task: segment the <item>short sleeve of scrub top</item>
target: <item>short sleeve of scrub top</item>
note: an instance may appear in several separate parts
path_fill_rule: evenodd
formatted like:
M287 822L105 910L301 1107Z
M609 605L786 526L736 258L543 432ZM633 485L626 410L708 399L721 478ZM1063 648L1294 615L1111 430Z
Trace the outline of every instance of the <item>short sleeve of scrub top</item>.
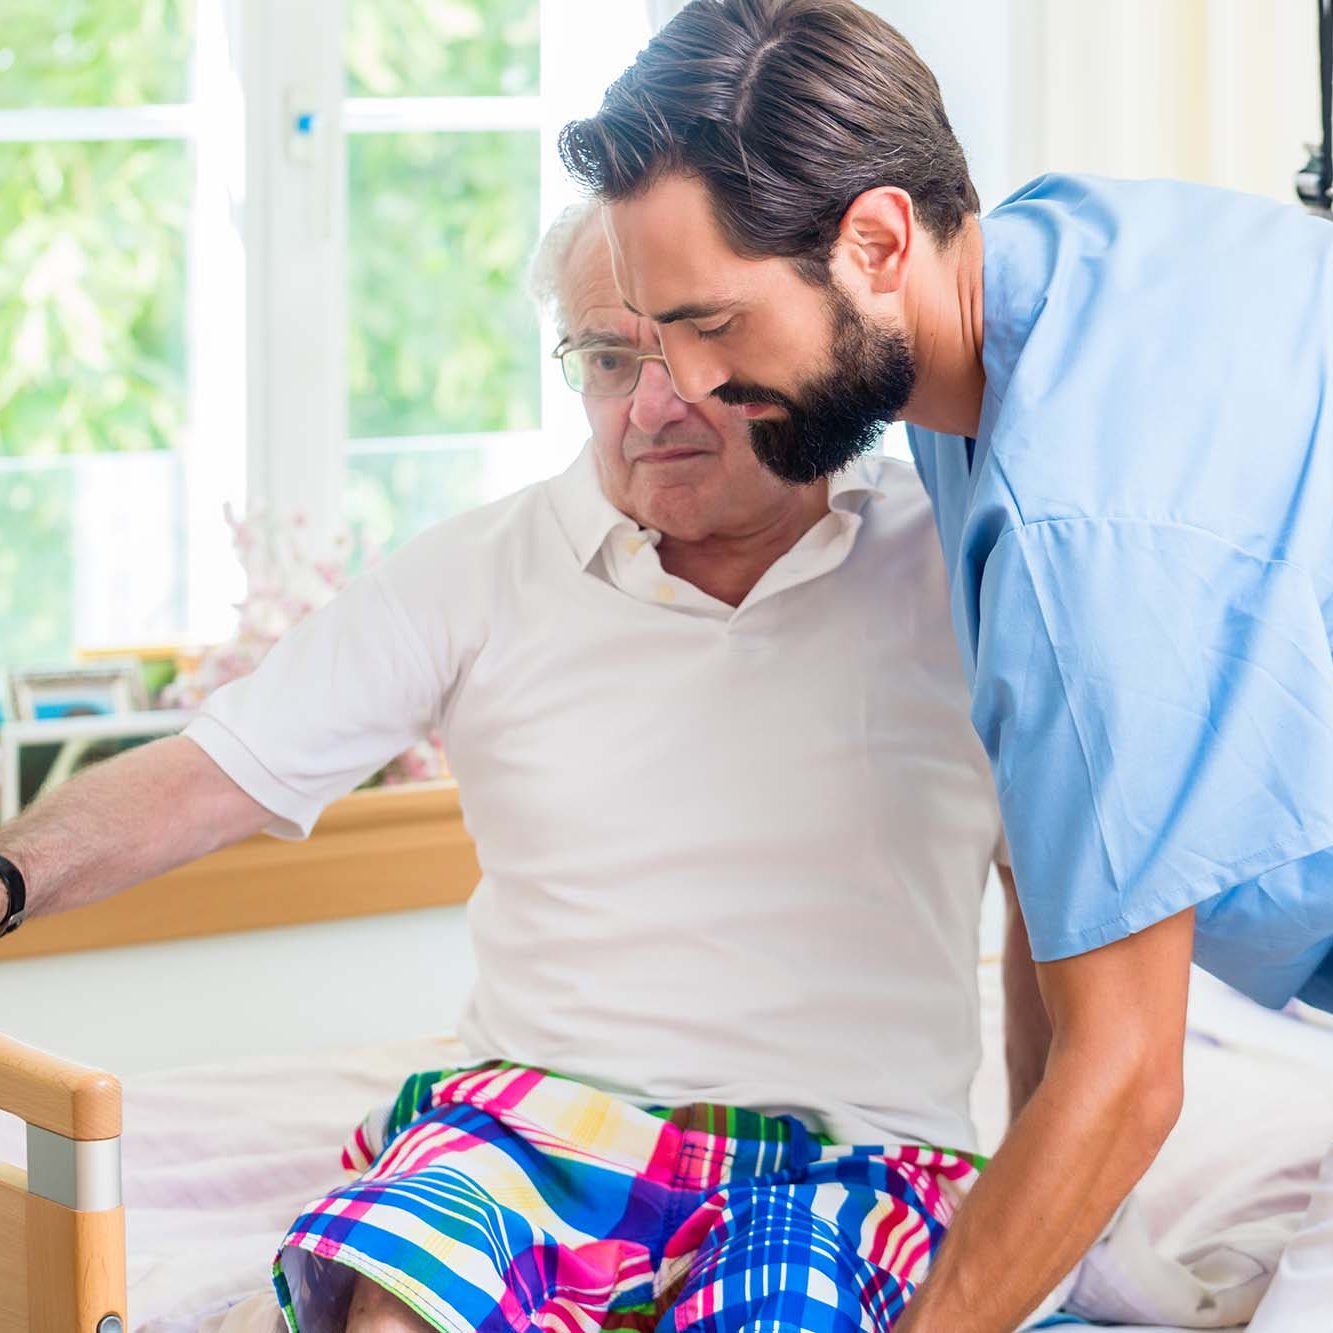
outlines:
M1044 961L1090 950L1123 937L1332 842L1327 793L1333 790L1333 687L1325 629L1306 574L1291 566L1257 561L1207 533L1181 526L1078 519L1040 523L1008 531L991 550L982 578L973 719L993 759L997 788L1035 958Z

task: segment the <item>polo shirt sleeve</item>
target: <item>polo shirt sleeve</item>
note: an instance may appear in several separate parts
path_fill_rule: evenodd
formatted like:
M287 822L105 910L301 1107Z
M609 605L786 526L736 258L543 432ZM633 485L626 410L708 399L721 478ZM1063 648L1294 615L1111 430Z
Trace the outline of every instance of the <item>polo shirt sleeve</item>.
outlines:
M215 690L185 731L245 792L275 815L266 832L292 840L306 837L326 804L348 793L387 762L427 735L438 722L450 684L448 664L433 661L417 628L411 622L389 576L377 569L357 579L328 605L304 619L278 641L253 673Z
M1258 560L1204 530L1173 524L1079 518L1034 523L1005 532L988 553L981 575L973 719L992 761L1007 841L1035 959L1045 961L1086 952L1136 932L1295 859L1333 844L1333 661L1318 597L1305 571L1288 563Z

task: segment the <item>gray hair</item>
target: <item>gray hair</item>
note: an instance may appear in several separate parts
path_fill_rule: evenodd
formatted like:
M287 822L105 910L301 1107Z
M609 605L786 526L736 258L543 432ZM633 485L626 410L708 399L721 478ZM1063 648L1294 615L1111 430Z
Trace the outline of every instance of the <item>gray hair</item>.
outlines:
M569 262L576 246L589 227L599 224L599 203L590 199L566 208L550 226L540 241L530 264L528 276L528 290L542 312L552 316L562 337L567 333L568 304L566 284Z

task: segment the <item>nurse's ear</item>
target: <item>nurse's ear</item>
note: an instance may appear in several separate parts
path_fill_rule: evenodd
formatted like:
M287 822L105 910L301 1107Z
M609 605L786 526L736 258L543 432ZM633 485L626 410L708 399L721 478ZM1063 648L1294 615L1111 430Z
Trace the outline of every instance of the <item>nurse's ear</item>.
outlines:
M885 295L899 292L903 286L914 242L916 226L910 194L900 188L885 186L865 191L854 200L843 215L833 253L833 264L845 287L860 288L873 295Z

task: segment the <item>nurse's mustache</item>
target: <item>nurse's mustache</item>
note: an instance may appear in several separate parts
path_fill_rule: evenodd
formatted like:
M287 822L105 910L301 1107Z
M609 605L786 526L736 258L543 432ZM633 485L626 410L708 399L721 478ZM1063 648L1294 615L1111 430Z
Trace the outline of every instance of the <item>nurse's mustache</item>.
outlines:
M738 406L749 403L765 404L780 407L792 413L799 411L799 405L787 395L773 389L729 381L712 390L712 395L727 405Z

